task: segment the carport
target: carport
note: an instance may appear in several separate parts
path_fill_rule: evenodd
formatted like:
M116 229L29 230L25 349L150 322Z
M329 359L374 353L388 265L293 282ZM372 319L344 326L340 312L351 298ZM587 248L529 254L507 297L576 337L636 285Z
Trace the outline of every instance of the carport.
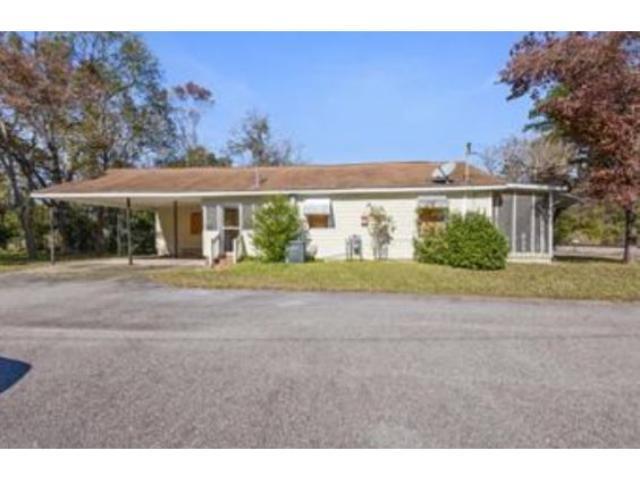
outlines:
M32 194L32 198L43 201L48 199L50 232L49 241L50 259L51 263L55 263L55 235L56 231L55 216L56 203L61 202L67 202L87 206L116 208L124 210L126 246L126 251L129 265L133 265L133 257L134 251L131 232L131 213L135 210L150 210L156 214L155 225L157 243L164 245L163 249L159 254L175 258L189 255L180 255L187 250L187 246L180 245L184 240L184 236L181 231L188 228L192 235L199 238L198 243L201 243L202 233L202 211L198 199L185 199L175 195L151 195L132 192L101 194L96 194L73 192L50 192L43 190ZM162 236L162 242L158 242L158 236ZM196 216L188 215L196 212Z

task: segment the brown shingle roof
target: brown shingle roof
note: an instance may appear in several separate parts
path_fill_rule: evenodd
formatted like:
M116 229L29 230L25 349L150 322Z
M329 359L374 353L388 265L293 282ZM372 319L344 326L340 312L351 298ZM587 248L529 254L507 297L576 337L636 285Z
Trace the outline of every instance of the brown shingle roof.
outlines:
M38 192L39 194L54 193L114 193L119 192L152 193L248 191L309 190L324 190L368 188L402 188L440 186L464 186L465 163L457 163L449 182L445 185L433 181L432 172L441 164L433 162L389 162L381 163L331 165L309 165L278 167L261 167L257 169L252 167L230 168L211 167L193 168L115 169L110 170L104 175L95 179L67 183L53 186ZM468 171L468 185L502 185L503 181L469 164Z

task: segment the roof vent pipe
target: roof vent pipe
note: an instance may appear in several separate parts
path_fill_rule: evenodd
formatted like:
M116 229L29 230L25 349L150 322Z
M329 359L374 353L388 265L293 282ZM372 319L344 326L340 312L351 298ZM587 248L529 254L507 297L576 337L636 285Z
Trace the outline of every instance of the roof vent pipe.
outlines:
M255 166L254 171L254 187L255 189L259 189L260 185L260 181L259 168L258 166Z
M464 179L464 183L468 185L469 179L469 159L473 152L472 151L472 146L471 142L467 142L465 147L465 161Z

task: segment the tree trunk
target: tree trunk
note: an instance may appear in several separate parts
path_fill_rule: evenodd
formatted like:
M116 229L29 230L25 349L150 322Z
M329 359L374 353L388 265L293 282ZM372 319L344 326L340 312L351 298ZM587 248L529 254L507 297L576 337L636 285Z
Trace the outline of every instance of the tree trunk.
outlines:
M630 207L625 208L625 227L624 246L623 263L631 263L633 260L633 254L632 249L636 246L637 242L636 219L635 205L631 205Z
M70 223L68 206L63 203L57 203L55 210L55 221L58 230L60 242L60 252L62 256L73 253L73 230Z
M20 223L24 233L25 242L28 258L33 261L37 256L37 248L33 226L33 220L32 209L30 204L30 200L26 200L19 208L19 215Z
M1 163L4 173L9 179L13 197L12 208L17 209L20 224L24 234L25 244L27 251L28 258L32 260L36 259L37 255L37 247L33 225L33 202L27 195L23 195L18 179L13 160L7 157L3 157Z

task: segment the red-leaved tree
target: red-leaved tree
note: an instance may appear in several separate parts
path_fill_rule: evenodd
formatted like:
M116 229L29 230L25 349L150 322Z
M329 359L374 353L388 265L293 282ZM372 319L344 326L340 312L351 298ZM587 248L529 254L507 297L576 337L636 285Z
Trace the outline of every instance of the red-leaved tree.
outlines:
M606 33L528 34L513 47L508 64L501 73L501 80L512 88L509 99L530 95L534 103L534 113L543 116L555 131L578 146L584 155L587 170L585 190L594 198L616 202L625 211L624 262L630 262L632 257L630 248L636 240L635 221L640 189L640 33L610 32Z

